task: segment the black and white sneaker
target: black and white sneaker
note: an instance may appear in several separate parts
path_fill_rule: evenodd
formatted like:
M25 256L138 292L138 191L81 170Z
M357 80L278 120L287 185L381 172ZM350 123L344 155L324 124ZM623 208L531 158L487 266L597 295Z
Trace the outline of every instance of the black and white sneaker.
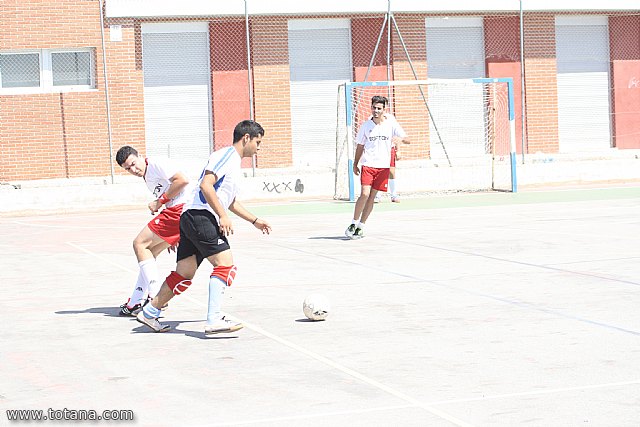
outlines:
M142 308L142 304L136 304L132 307L130 308L126 302L125 304L121 305L120 308L118 315L122 316L135 317Z

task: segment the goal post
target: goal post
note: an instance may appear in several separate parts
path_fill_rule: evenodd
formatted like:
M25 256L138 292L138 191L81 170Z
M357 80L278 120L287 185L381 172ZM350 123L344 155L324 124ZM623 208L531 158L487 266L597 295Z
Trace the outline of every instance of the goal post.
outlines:
M353 172L356 133L360 126L371 117L370 103L372 95L380 95L389 97L388 112L395 117L408 134L411 144L400 148L406 163L406 172L417 167L421 175L409 186L403 185L403 191L423 192L440 191L517 191L516 168L515 119L513 80L509 78L480 78L476 79L446 79L395 81L349 82L338 86L338 99L336 141L335 199L355 200L359 187L359 182ZM400 164L400 172L405 165Z

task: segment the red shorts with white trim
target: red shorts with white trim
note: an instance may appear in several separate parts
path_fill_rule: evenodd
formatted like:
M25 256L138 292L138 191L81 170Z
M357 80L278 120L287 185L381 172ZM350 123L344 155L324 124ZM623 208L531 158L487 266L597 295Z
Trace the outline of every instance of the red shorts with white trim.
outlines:
M390 167L395 167L396 163L397 151L396 146L392 146L391 151L391 156Z
M168 208L165 208L147 224L148 228L155 234L172 246L176 245L180 239L180 218L184 204L179 204Z
M370 186L374 189L385 192L387 191L387 188L390 171L389 168L375 168L366 166L362 166L361 174L360 174L362 186Z

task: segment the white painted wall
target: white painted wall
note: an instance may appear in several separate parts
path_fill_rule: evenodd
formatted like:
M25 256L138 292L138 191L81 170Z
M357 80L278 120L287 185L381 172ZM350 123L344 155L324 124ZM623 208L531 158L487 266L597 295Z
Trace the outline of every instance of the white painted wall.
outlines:
M106 16L111 17L149 17L215 15L244 15L246 3L249 14L290 14L365 13L383 13L387 11L390 3L392 12L421 12L464 11L474 12L487 11L518 11L520 7L520 0L492 0L488 2L480 2L476 0L449 0L445 2L428 2L416 0L352 0L326 0L321 2L290 0L222 0L106 0ZM527 11L590 11L640 10L639 0L609 0L605 2L586 2L582 0L522 0L523 9Z

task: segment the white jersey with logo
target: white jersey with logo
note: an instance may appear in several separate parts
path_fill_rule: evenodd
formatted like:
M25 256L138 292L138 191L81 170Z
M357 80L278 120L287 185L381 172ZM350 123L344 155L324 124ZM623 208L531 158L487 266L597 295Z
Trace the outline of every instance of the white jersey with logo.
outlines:
M146 166L146 170L144 176L145 183L156 199L160 197L168 189L171 184L170 178L176 174L182 172L177 162L167 158L161 157L145 158ZM184 188L182 192L177 195L168 202L165 207L171 207L185 202L185 198L191 191L194 185L190 183Z
M219 221L218 215L214 212L213 208L209 205L200 189L200 184L205 175L205 171L209 171L216 175L217 180L214 186L217 197L226 211L238 194L241 169L241 157L233 146L230 146L213 152L210 156L207 164L200 177L199 181L194 190L191 199L185 203L184 211L192 209L208 210L215 215Z
M405 138L406 134L396 119L392 116L386 115L386 119L379 124L377 124L371 119L362 124L358 132L356 138L356 143L364 146L364 152L360 162L360 165L377 168L389 168L391 159L392 138L395 137Z

